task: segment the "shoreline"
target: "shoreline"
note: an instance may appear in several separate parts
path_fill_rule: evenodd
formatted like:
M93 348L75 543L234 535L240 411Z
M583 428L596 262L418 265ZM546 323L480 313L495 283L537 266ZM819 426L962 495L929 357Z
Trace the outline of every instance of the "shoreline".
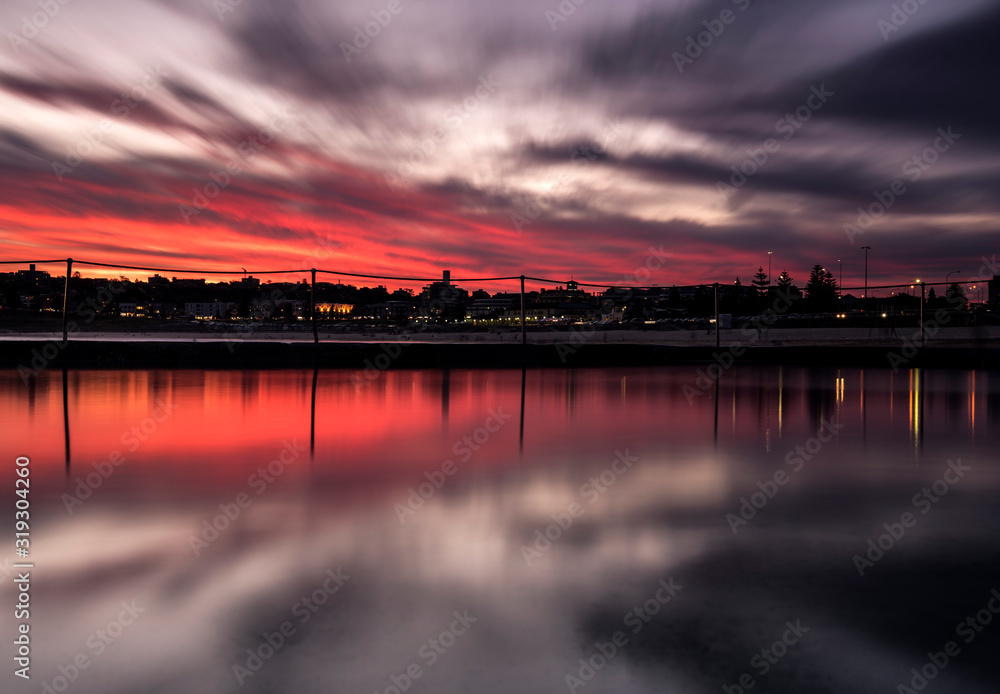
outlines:
M981 345L930 345L922 349L905 343L866 345L807 344L793 345L693 345L673 345L638 342L528 343L414 342L392 340L311 342L307 341L220 340L92 339L72 340L66 345L54 340L0 339L0 368L40 371L49 367L109 369L124 368L230 369L253 368L277 369L296 368L395 369L488 368L584 368L713 364L775 365L798 366L968 369L973 368L1000 369L1000 349L992 339Z

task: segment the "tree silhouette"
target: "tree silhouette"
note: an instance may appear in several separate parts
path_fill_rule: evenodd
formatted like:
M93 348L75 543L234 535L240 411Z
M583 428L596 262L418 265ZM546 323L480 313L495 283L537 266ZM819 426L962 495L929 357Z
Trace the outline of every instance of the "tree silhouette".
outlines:
M756 291L759 298L766 299L768 289L769 281L768 275L763 270L762 266L759 266L759 268L753 279L752 284Z
M935 291L934 287L930 287L927 293L926 300L926 308L930 309L937 308L942 302L937 295Z
M675 286L670 289L668 297L668 306L672 308L677 308L681 306L681 297L678 288Z
M734 283L728 286L720 286L720 312L724 313L741 314L743 310L743 301L744 289L740 279L737 276Z
M826 270L821 265L815 264L812 269L806 288L808 306L812 312L832 312L836 306L837 285L832 273Z
M801 300L801 293L788 272L783 270L779 276L776 283L778 295L782 297L786 300L795 301Z
M947 289L945 297L949 304L957 308L964 309L966 305L966 296L963 288L957 283L951 283Z

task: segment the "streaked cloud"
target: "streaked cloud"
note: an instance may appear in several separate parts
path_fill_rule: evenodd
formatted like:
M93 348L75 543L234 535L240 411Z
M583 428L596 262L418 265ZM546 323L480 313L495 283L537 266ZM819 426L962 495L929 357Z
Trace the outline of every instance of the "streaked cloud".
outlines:
M673 261L653 281L664 284L747 278L773 249L776 267L803 279L810 265L845 258L845 283L860 277L860 253L842 230L944 127L962 135L863 237L873 248L875 279L904 279L995 252L998 224L997 96L991 86L1000 13L989 1L929 2L886 38L877 23L892 13L891 3L863 1L808 3L727 1L583 3L552 30L544 2L401 1L387 22L384 2L244 1L221 14L210 0L145 1L126 3L69 1L28 39L37 2L11 2L0 10L6 45L0 51L0 232L8 257L73 255L129 264L296 266L318 248L334 249L321 265L353 272L436 275L445 267L460 275L538 274L615 281L644 257L650 244L670 249ZM723 195L718 187L772 138L778 146L732 195ZM821 86L833 95L795 128L778 127ZM677 70L689 38L715 28L700 55ZM518 230L511 216L542 199L542 213ZM368 22L380 22L360 52L344 54ZM728 9L730 23L714 23Z

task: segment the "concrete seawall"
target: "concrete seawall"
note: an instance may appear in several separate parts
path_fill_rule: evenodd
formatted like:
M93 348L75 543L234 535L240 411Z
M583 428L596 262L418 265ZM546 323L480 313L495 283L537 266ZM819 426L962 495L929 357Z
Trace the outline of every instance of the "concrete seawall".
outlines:
M88 340L68 343L13 340L0 341L0 368L28 368L36 371L50 367L97 368L325 368L476 368L653 366L657 365L718 363L761 364L797 366L980 368L1000 368L1000 348L983 346L933 346L918 350L896 346L820 345L794 346L756 346L734 351L726 346L676 346L649 344L585 344L578 347L548 344L508 344L373 342L325 342L317 345L307 342L212 342Z

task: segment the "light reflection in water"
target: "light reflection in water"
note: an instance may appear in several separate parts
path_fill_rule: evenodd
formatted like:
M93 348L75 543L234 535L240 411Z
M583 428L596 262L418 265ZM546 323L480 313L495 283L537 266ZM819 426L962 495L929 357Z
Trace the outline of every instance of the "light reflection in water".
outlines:
M786 618L829 625L767 681L777 690L806 691L793 680L802 670L851 690L858 681L896 687L900 651L941 641L957 607L951 595L973 595L996 553L996 449L1000 439L1000 380L914 370L907 373L909 415L905 424L893 420L894 380L891 370L735 368L691 400L682 387L698 383L694 367L571 371L389 371L361 387L344 371L46 371L25 385L15 372L0 373L0 417L4 458L31 456L38 572L38 679L50 682L124 600L138 599L148 612L73 685L76 692L171 691L383 691L456 608L481 616L480 624L419 681L423 691L558 691L572 665L621 626L622 616L667 576L677 576L685 591L599 677L604 691L653 692L670 682L679 691L714 691L747 671L749 656L777 637ZM960 458L974 469L877 568L877 580L859 582L850 559L883 524L899 518L915 491L941 475L946 460ZM268 631L274 631L304 591L315 590L326 570L340 566L353 578L258 675L239 688L230 667ZM751 496L831 419L843 427L736 535L725 518ZM190 538L242 492L253 502L195 557ZM529 567L522 551L575 502L585 510ZM125 460L68 514L66 500L116 450ZM299 456L258 493L252 478L289 444L302 448ZM639 460L590 501L586 489L625 450ZM989 667L971 653L952 691L972 691ZM840 654L865 643L870 670L854 681ZM963 588L946 594L913 578L927 572ZM164 402L177 408L154 427L145 424ZM434 479L445 480L423 500L414 490ZM491 411L506 418L494 433L484 428ZM956 417L970 422L966 437L949 424ZM771 398L777 407L777 439L771 437ZM719 429L719 403L729 411L730 425ZM457 467L453 477L439 473L445 460ZM399 504L415 507L400 523Z

